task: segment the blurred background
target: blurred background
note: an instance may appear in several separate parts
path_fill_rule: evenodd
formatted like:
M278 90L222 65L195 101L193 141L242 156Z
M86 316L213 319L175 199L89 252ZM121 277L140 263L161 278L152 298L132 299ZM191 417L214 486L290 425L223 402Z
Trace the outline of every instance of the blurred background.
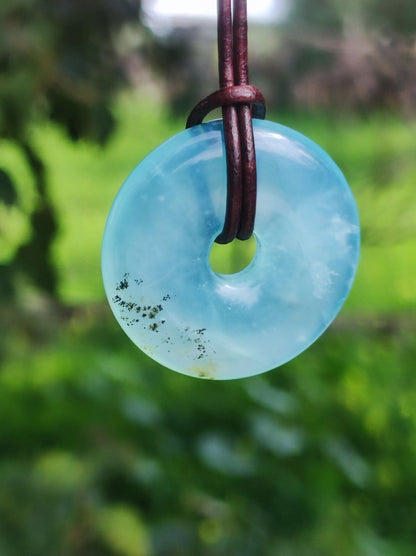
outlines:
M100 245L106 217L116 192L128 173L149 151L181 129L193 104L217 88L215 2L144 0L0 0L0 555L5 556L85 555L168 556L230 555L247 556L403 556L416 554L416 51L416 12L413 0L248 0L251 82L262 89L268 102L268 118L295 128L324 147L346 174L360 209L363 238L361 262L353 291L335 323L309 350L279 369L255 378L221 383L188 378L162 368L134 347L115 322L105 301L100 272ZM226 266L240 256L221 249L217 254Z

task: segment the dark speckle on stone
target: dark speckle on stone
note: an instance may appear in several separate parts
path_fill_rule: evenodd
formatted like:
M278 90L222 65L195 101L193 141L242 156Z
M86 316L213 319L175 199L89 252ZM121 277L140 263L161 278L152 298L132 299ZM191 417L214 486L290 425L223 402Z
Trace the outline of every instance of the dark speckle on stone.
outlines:
M116 290L121 291L126 289L129 287L129 283L128 280L129 274L127 273L125 273L122 280L121 280L116 288Z
M125 294L116 293L112 299L113 303L118 305L121 320L127 323L129 327L139 324L143 324L143 329L158 332L159 326L165 323L165 320L160 320L160 312L164 310L163 305L157 302L149 305L140 305L134 301L133 293L124 291L129 288L129 273L125 273L115 288L117 292L125 292ZM141 285L144 281L141 279L134 279L135 285ZM163 297L164 302L171 299L171 295L167 294ZM141 319L150 319L151 323L145 324ZM128 313L132 313L130 316Z

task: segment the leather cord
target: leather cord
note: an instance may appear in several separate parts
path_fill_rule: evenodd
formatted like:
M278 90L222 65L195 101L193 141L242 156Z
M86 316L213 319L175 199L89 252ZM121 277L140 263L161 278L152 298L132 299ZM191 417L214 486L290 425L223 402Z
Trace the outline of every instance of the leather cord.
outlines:
M206 115L215 108L222 107L222 112L227 168L227 201L225 219L222 231L216 239L217 243L226 244L237 238L243 240L249 239L253 233L255 220L257 189L257 174L252 117L264 119L265 115L265 100L258 88L248 84L247 12L246 0L233 0L233 10L230 0L218 0L218 60L220 89L208 96L196 105L189 115L186 125L187 128L201 123Z

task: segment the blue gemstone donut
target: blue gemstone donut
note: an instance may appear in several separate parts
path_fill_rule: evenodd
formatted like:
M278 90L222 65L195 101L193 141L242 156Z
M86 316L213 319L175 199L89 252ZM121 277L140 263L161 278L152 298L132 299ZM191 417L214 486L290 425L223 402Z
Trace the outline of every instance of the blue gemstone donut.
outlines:
M146 157L132 172L120 190L112 206L105 229L102 254L102 267L105 290L114 315L130 339L147 354L166 367L185 374L203 378L230 379L255 375L283 364L303 351L323 333L339 311L351 288L359 258L359 221L355 203L347 183L340 170L323 150L304 136L286 127L267 121L253 120L257 158L258 194L255 229L256 253L250 265L237 274L223 275L214 272L209 263L210 250L224 223L226 200L226 173L222 121L218 120L193 127L171 138Z

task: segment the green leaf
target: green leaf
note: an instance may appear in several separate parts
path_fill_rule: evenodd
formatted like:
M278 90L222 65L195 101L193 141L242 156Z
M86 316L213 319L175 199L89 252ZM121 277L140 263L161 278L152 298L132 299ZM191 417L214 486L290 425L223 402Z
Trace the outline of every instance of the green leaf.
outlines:
M97 527L99 535L104 541L109 549L122 556L150 556L151 552L147 529L145 525L134 509L126 505L111 505L100 509L97 518Z
M7 206L12 206L17 204L18 198L16 189L14 184L9 174L4 170L0 168L0 200Z

